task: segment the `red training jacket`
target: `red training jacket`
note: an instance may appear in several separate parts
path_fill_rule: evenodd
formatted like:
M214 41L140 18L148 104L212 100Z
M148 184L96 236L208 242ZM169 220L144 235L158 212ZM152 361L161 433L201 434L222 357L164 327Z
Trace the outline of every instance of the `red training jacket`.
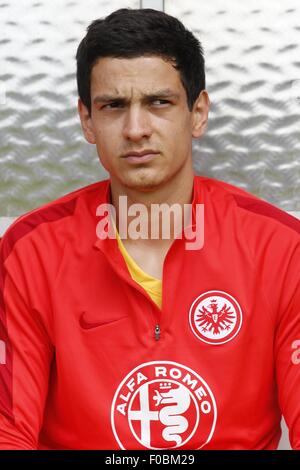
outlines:
M145 291L131 277L115 239L99 239L95 233L99 218L95 213L100 203L109 202L109 180L85 187L21 217L8 229L1 242L0 269L0 449L7 449L240 449L276 449L280 436L280 420L283 413L289 429L292 448L300 448L300 222L279 209L231 185L195 175L193 205L204 204L204 247L186 251L185 238L175 239L164 261L162 311L158 308Z

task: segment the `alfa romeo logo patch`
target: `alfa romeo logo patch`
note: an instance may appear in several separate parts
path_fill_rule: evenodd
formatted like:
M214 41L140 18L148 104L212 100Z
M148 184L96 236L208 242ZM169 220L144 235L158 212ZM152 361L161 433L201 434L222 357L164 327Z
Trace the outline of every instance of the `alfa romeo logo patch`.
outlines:
M214 432L217 416L217 410L214 397L207 383L193 370L181 364L168 361L155 361L142 364L130 372L120 384L113 399L111 411L111 423L114 435L121 449L199 449L209 442Z

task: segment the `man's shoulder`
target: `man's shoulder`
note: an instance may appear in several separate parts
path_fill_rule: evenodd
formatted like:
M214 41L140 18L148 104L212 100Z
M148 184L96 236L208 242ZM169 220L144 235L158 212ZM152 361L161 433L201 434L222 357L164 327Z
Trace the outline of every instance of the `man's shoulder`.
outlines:
M34 238L40 227L57 227L58 224L65 225L66 217L69 221L71 217L76 218L78 212L77 208L80 201L82 207L87 206L93 201L104 199L109 180L103 180L78 189L60 197L20 216L9 226L1 240L1 245L2 255L5 259L12 250L15 244L21 239L30 238ZM48 230L49 234L52 231Z
M300 242L300 220L289 213L245 190L223 181L201 176L197 178L199 188L202 185L202 191L208 195L209 199L213 202L219 203L224 206L229 206L240 216L242 220L248 222L249 226L260 228L267 230L268 226L271 230L276 228L284 233L291 233L291 236L297 236Z

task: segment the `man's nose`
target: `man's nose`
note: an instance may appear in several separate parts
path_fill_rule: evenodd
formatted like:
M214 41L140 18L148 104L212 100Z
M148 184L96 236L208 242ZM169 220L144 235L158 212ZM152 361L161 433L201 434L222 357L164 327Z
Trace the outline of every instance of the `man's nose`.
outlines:
M145 137L149 137L152 133L150 119L147 110L139 106L130 106L126 114L125 118L123 130L123 134L125 138L133 141L137 141Z

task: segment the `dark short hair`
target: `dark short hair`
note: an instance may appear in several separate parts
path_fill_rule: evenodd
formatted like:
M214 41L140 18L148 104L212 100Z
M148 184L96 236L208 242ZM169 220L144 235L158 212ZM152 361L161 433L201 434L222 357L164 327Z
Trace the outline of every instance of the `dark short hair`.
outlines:
M127 58L134 58L142 56L159 56L173 63L172 65L179 71L182 83L186 91L189 110L191 111L194 103L200 93L205 87L205 74L203 49L198 39L176 18L161 11L150 9L131 9L123 8L115 11L105 18L95 20L88 26L86 35L79 44L76 55L77 65L77 79L78 93L81 100L91 113L90 81L92 68L101 57Z

